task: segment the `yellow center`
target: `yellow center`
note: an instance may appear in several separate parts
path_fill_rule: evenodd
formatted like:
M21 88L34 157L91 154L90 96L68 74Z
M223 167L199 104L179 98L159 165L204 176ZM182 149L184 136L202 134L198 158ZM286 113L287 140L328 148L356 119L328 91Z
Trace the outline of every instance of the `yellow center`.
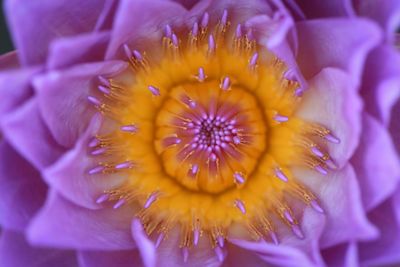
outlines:
M104 149L108 153L99 154L99 165L91 173L124 172L127 178L122 186L106 191L104 199L115 201L117 207L127 202L139 206L136 214L142 221L149 235L157 231L160 240L166 237L170 228L178 224L182 230L181 247L188 248L197 243L200 233L207 233L211 238L212 246L222 246L221 242L234 225L247 230L253 238L276 239L274 227L271 221L276 216L292 228L294 233L301 237L301 231L285 196L290 195L319 209L315 197L292 177L290 168L299 165L325 172L330 157L322 151L321 137L331 136L328 130L321 126L305 122L295 116L295 110L301 98L296 95L297 83L284 78L285 65L266 50L244 36L234 35L228 24L219 24L213 29L201 28L197 34L192 32L180 40L173 34L163 38L163 51L129 55L130 69L102 83L107 90L97 108L114 121L104 126L109 133L97 137L99 143L96 149Z

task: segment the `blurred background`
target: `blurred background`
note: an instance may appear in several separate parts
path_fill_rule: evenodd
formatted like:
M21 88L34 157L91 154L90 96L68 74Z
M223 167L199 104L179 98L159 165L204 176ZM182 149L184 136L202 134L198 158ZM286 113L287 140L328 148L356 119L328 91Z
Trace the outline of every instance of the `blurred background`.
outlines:
M3 10L3 2L4 1L0 0L0 55L10 51L13 50L12 42L11 42L9 34L5 20Z

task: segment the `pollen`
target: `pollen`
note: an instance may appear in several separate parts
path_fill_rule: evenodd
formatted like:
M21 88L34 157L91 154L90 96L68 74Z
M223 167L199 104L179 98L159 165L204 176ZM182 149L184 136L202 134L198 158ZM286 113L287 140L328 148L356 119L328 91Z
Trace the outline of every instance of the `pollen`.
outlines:
M169 231L178 225L181 230L181 246L184 260L188 259L190 251L196 248L200 238L208 238L219 259L226 239L237 234L249 239L279 243L279 228L287 228L300 239L304 237L299 220L299 208L308 205L317 212L324 213L323 208L313 193L299 182L291 170L295 167L309 168L323 176L336 168L333 160L326 151L327 142L339 144L339 140L324 126L303 120L295 115L301 100L303 90L297 82L286 78L287 66L265 47L258 44L251 32L240 24L231 26L227 9L215 25L210 24L208 12L185 33L182 29L176 32L171 25L165 25L164 36L147 51L137 51L126 45L121 48L130 67L124 71L111 77L98 76L98 90L88 97L88 101L107 118L98 134L88 144L89 154L98 160L98 164L87 170L90 175L113 173L125 178L123 184L105 191L95 201L106 208L108 203L116 209L124 205L131 205L135 211L132 215L140 219L148 235L155 240L156 247L168 237Z

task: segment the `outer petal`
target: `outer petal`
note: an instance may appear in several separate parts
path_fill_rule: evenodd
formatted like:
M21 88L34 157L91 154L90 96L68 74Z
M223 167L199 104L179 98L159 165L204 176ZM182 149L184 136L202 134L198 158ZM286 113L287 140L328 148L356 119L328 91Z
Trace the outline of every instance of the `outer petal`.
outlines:
M23 234L18 233L6 230L2 232L0 239L0 266L9 267L55 267L53 266L62 267L73 267L78 266L75 253L71 251L64 251L52 249L36 248L30 246L25 240Z
M210 267L217 267L222 265L222 262L219 261L216 255L210 246L209 240L205 238L200 238L199 243L196 247L189 251L188 261L184 264L182 251L179 247L180 241L180 232L178 226L177 228L172 229L168 235L168 239L162 242L159 248L157 248L157 266L180 267L186 266L189 267L201 267L205 266ZM226 251L224 251L224 258L226 255Z
M78 258L80 267L108 267L112 266L119 267L139 267L143 266L141 261L140 256L137 250L121 250L119 251L82 251L78 252Z
M354 5L356 10L359 15L368 17L373 19L378 22L385 31L387 42L393 43L395 37L394 36L398 26L400 25L400 2L396 0L382 0L378 1L370 0L355 0Z
M130 223L133 212L129 206L122 207L117 210L110 208L106 208L102 210L89 210L75 205L64 199L52 190L50 192L45 205L34 219L28 228L28 240L35 245L43 245L61 248L71 248L81 250L114 250L133 249L135 246L130 234Z
M359 244L360 260L364 266L385 266L393 264L400 264L400 254L398 253L400 250L400 239L398 238L400 235L400 217L399 208L400 202L398 197L390 199L374 210L369 216L372 222L377 225L380 231L380 238L376 241ZM397 196L400 196L400 190L397 190Z
M400 53L393 47L382 45L372 51L368 56L363 74L361 93L365 102L365 109L376 118L381 121L386 125L390 122L391 110L393 106L399 98L400 94Z
M51 45L47 62L48 69L52 69L63 68L68 67L74 64L90 62L100 61L104 59L104 55L108 44L110 36L110 32L95 32L87 34L82 34L75 37L65 38L61 38L54 41Z
M62 156L62 158L53 165L43 171L43 176L47 183L61 195L70 201L80 206L91 209L98 209L102 207L102 205L97 204L96 200L103 192L103 191L111 188L115 188L124 181L123 177L108 174L104 175L100 174L93 175L89 175L88 172L91 168L96 167L98 163L94 157L88 157L88 144L95 134L97 134L101 124L100 115L94 116L87 130L79 140L74 148Z
M58 159L58 158L64 151L54 140L45 125L39 112L38 104L36 98L33 98L28 101L21 107L12 113L6 116L1 122L2 129L5 136L18 152L24 156L27 160L39 170L51 164Z
M376 25L369 21L360 19L320 19L301 22L297 23L299 42L298 62L306 78L310 78L316 74L322 69L328 67L336 67L346 71L351 75L349 78L357 82L359 80L366 55L375 45L377 45L381 38L380 30Z
M360 143L352 159L352 163L355 169L361 188L362 197L365 209L369 210L380 204L385 199L393 193L400 179L400 161L388 132L383 126L368 114L363 114L363 132Z
M336 245L342 242L360 240L369 240L378 236L377 229L367 220L361 199L359 187L354 171L351 165L345 165L342 169L330 174L325 177L317 176L313 172L304 170L295 170L296 177L300 178L301 182L309 187L318 196L327 215L325 229L322 235L320 244L322 248L325 248Z
M315 122L325 126L333 132L342 142L337 145L329 145L328 151L338 166L343 166L350 158L353 154L358 144L361 131L361 113L362 105L361 100L357 92L357 87L351 82L351 78L342 71L331 68L323 70L310 81L310 89L306 92L302 101L300 109L297 111L297 115L311 122Z
M161 44L161 35L164 29L166 23L175 24L175 20L182 18L187 11L184 7L179 4L170 1L150 0L138 0L136 1L122 0L119 6L114 23L111 41L106 54L107 59L115 58L117 54L122 59L124 56L121 46L126 43L130 45L133 48L140 50L149 49L149 44Z
M21 105L34 94L30 83L33 76L38 73L42 69L35 67L31 67L33 68L29 68L10 70L0 72L0 97L1 101L0 110L0 121L4 115L12 111L17 107Z
M97 75L103 75L108 76L125 69L127 65L125 62L117 61L109 61L107 62L95 63L78 65L64 71L54 71L41 75L34 80L34 85L37 92L41 112L44 120L57 142L66 147L72 147L78 138L85 130L91 118L96 110L87 100L88 95L93 94L98 84Z
M60 36L68 36L93 30L99 14L104 4L104 0L97 1L95 0L82 1L78 0L68 0L54 1L50 0L36 1L10 0L5 2L5 8L9 25L16 48L18 49L22 65L32 65L44 62L49 44L52 40Z
M41 179L39 173L8 144L3 140L0 144L0 224L3 229L10 229L18 231L23 231L33 216L42 205L44 202L47 188Z

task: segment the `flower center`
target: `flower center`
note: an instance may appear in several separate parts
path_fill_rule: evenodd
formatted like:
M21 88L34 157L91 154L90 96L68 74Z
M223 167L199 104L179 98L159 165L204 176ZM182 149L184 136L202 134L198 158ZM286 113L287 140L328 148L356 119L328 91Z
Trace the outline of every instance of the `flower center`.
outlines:
M296 116L297 105L301 100L302 90L297 83L285 78L286 65L256 42L250 33L246 34L241 24L231 29L226 10L216 26L210 27L208 13L203 16L200 24L196 22L188 34L178 37L168 24L165 28L165 35L162 39L162 47L149 48L147 52L131 50L126 44L123 48L131 68L111 78L99 77L100 84L96 93L87 98L108 118L100 134L89 143L92 155L98 158L99 164L88 170L89 174L106 173L117 173L126 178L123 184L105 191L96 201L99 205L109 200L115 209L123 205L131 205L137 209L135 216L140 218L149 236L155 236L157 246L166 238L170 229L177 224L181 227L181 246L186 260L191 246L197 245L202 234L208 235L219 258L227 233L247 231L248 235L255 240L264 239L277 243L276 227L288 226L299 239L303 237L301 229L288 202L295 198L319 212L324 213L315 196L298 181L291 171L292 167L309 168L323 174L336 166L325 151L326 141L340 143L324 126L304 121Z
M245 183L246 178L253 170L261 153L265 147L265 121L255 98L245 90L233 85L229 90L221 90L218 81L207 81L200 83L185 83L173 88L157 115L156 124L156 136L161 138L156 141L157 150L162 159L165 170L170 176L188 189L213 193L218 193L233 186L239 186Z

